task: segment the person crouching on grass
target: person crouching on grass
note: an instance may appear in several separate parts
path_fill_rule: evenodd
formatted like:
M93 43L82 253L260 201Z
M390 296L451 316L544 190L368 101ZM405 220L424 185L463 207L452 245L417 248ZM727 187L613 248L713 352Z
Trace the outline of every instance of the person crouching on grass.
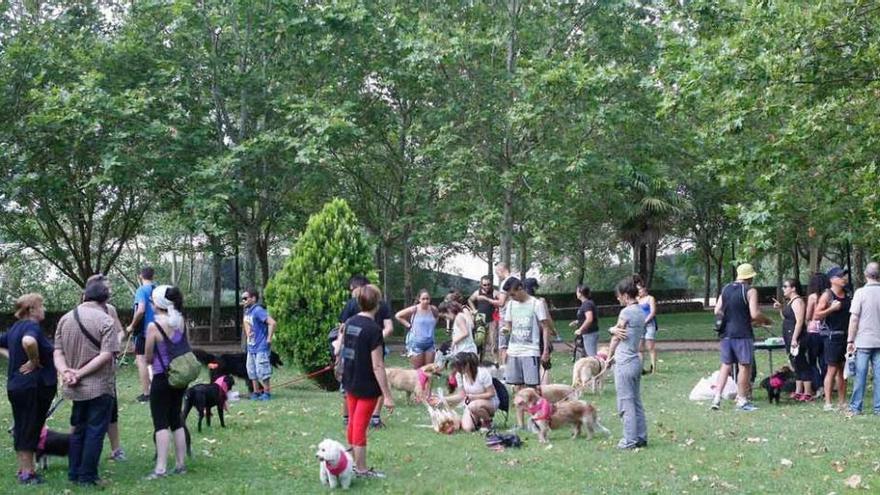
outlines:
M247 289L242 296L242 303L245 309L244 326L247 338L247 351L246 366L248 377L252 382L253 390L250 399L255 400L267 401L271 399L271 392L270 379L272 374L271 357L271 345L276 323L263 306L258 303L259 293L253 289Z
M384 478L385 474L367 467L366 454L367 439L366 434L373 412L380 397L384 399L384 405L391 414L394 408L394 403L387 380L384 363L384 339L382 330L376 322L375 317L381 298L381 292L377 287L368 284L356 289L354 293L360 312L346 320L336 343L336 359L343 359L343 376L342 381L345 392L349 421L347 425L347 440L352 449L355 463L354 471L358 477L373 478Z
M477 354L472 352L463 352L455 355L452 359L452 369L456 376L456 381L460 385L457 391L446 399L451 404L464 403L465 411L461 419L462 429L467 432L472 432L479 429L491 427L493 417L500 404L490 373L487 368L479 367L479 359Z
M640 393L640 381L642 373L642 361L639 355L640 344L645 332L645 315L638 303L638 289L633 277L627 277L618 283L616 290L617 299L624 308L620 313L616 325L609 330L613 336L611 341L609 353L614 359L614 373L618 412L623 420L623 437L616 446L621 449L633 449L647 446L647 432L645 414Z

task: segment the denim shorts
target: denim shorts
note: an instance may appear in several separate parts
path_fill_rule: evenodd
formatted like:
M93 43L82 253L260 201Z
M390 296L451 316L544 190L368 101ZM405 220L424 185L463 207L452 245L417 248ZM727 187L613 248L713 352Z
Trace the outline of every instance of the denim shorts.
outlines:
M265 352L247 353L246 367L249 380L257 380L262 381L271 378L272 372L272 368L270 362L270 351Z
M721 340L720 346L721 362L728 365L735 364L749 365L753 362L754 348L754 339L746 338L725 338Z
M428 352L435 352L435 344L433 339L419 340L413 339L410 345L410 350L413 354L417 355Z
M657 324L653 321L646 324L645 329L646 331L644 337L645 340L656 340Z

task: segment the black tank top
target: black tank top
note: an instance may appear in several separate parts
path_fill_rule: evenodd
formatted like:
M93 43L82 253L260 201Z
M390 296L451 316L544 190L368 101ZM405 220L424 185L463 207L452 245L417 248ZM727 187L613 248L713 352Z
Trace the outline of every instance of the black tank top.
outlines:
M848 330L848 326L850 317L850 312L851 300L848 294L844 293L844 297L839 297L830 290L828 292L831 297L828 304L830 304L835 300L840 301L841 307L839 310L826 315L825 322L833 335L845 334Z
M734 282L726 285L722 292L722 298L725 326L724 338L739 339L747 338L754 339L750 310L747 300L747 293L750 287L746 284L738 282Z
M786 343L790 343L796 324L796 318L792 307L793 301L801 297L797 297L786 304L782 311L783 319L782 327L783 329L783 335Z
M492 321L491 318L495 308L492 304L486 301L482 300L478 300L476 305L477 311L485 316L487 322ZM481 291L480 290L479 294L490 298L494 298L494 289L488 293Z

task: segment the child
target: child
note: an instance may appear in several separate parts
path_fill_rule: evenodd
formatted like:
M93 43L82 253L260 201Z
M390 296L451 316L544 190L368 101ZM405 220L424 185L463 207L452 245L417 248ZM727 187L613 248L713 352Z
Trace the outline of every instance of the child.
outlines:
M633 449L647 446L647 433L645 415L640 395L640 382L642 370L642 364L639 354L639 347L645 331L645 315L638 305L638 289L632 277L627 277L617 284L616 293L619 302L625 308L620 312L617 324L609 330L613 335L609 352L615 362L614 371L618 413L622 417L624 426L623 437L618 444L619 449Z

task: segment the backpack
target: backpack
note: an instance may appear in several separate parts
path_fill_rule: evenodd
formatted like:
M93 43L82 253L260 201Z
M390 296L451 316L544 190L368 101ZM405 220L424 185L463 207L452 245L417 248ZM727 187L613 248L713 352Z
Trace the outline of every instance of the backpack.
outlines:
M201 365L192 351L185 332L182 333L182 339L177 343L172 342L159 323L153 322L159 331L167 347L170 361L163 363L168 379L169 385L174 388L183 389L198 378L201 370ZM162 360L162 355L157 351L160 361Z
M473 339L477 347L482 347L485 342L487 331L487 323L484 314L477 312L474 317L475 327L473 334Z

